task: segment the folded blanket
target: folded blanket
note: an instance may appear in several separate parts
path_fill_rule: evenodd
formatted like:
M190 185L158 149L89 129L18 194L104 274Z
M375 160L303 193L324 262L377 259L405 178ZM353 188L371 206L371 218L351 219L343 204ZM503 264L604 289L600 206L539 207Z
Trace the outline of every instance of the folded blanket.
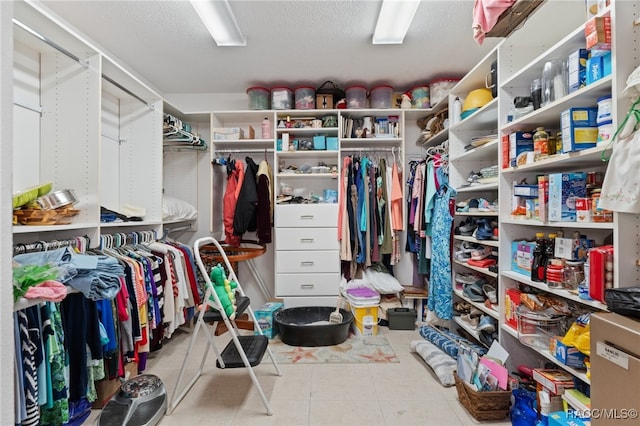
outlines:
M420 335L435 345L453 358L457 359L459 345L464 344L476 351L479 355L483 355L486 353L486 349L460 336L445 329L440 329L427 325L422 325L419 330Z

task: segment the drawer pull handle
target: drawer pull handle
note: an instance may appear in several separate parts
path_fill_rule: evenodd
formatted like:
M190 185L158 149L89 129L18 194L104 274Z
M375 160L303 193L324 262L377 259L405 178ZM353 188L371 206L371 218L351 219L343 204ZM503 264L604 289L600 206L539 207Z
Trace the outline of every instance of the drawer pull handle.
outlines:
M301 215L300 218L304 220L309 220L314 218L314 215Z
M303 243L313 243L314 241L314 239L312 238L302 238L299 240Z
M302 284L301 287L303 289L312 289L314 288L314 284Z
M301 262L301 265L304 266L313 266L314 264L314 262L312 261L305 261Z

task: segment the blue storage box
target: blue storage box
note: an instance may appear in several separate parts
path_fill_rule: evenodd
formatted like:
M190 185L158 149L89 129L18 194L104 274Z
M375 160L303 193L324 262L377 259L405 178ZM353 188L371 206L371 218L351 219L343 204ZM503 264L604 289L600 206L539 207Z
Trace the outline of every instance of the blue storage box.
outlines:
M568 77L568 93L572 93L586 85L586 66L589 55L589 51L587 49L581 48L570 54L567 61Z
M327 149L326 142L326 138L323 134L318 136L314 136L313 139L313 144L314 150L325 150Z
M555 222L559 221L576 222L575 198L586 198L586 173L582 172L575 172L573 173L553 173L549 175L549 192L548 215L548 220Z
M338 149L338 137L326 137L326 150L337 151Z

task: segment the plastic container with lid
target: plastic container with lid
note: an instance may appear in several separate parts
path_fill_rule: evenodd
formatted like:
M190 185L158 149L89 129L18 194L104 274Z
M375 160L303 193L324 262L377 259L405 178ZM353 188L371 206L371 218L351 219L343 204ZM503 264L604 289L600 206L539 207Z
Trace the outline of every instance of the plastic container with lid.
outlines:
M282 110L291 109L293 104L293 92L291 88L281 86L279 87L273 87L271 90L271 101L272 109L278 110Z
M300 86L295 88L295 110L301 109L299 110L315 109L315 88L310 86Z
M356 335L367 336L372 336L377 335L378 329L378 309L380 301L380 295L375 291L368 288L355 288L346 290L345 297L349 304L354 317L353 329Z
M598 129L597 144L599 145L608 143L610 139L613 135L613 130L614 132L612 121L609 121L598 124Z
M269 109L269 97L270 93L269 89L262 87L255 86L247 89L247 93L249 97L249 110L265 110Z
M525 305L519 305L516 311L518 331L518 338L523 344L543 350L549 350L550 338L560 335L564 335L563 325L564 317L560 316L554 316L541 312L530 311Z
M446 99L449 93L454 86L458 83L459 79L443 78L431 81L429 85L430 89L430 101L431 105L436 105L441 101Z
M386 85L382 85L371 88L370 100L371 108L386 109L391 108L392 102L393 87Z
M350 109L366 108L367 104L367 88L363 86L351 86L345 89L346 97L347 108Z
M430 103L430 90L428 85L424 85L422 86L417 86L411 89L412 107L414 108L418 108L422 109L426 108L430 108L431 104Z
M602 124L610 124L612 121L612 110L611 112L612 107L611 103L612 103L611 97L609 94L608 96L604 96L597 99L597 116L596 121L599 127Z

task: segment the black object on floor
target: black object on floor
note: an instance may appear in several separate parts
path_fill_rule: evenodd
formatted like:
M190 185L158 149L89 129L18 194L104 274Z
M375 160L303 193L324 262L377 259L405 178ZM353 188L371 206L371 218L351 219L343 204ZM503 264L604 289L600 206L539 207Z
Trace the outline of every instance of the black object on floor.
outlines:
M330 346L342 343L347 339L354 318L352 313L344 309L340 309L343 320L340 324L328 324L330 314L336 309L332 307L324 307L314 306L312 307L297 307L285 309L278 312L275 316L275 320L282 342L288 345L307 347Z
M238 336L238 339L242 348L245 353L251 367L259 365L268 346L268 338L263 335L247 335L245 336ZM242 368L246 367L235 345L233 340L231 340L222 352L221 356L224 362L224 368ZM217 360L216 364L218 368L223 368Z

